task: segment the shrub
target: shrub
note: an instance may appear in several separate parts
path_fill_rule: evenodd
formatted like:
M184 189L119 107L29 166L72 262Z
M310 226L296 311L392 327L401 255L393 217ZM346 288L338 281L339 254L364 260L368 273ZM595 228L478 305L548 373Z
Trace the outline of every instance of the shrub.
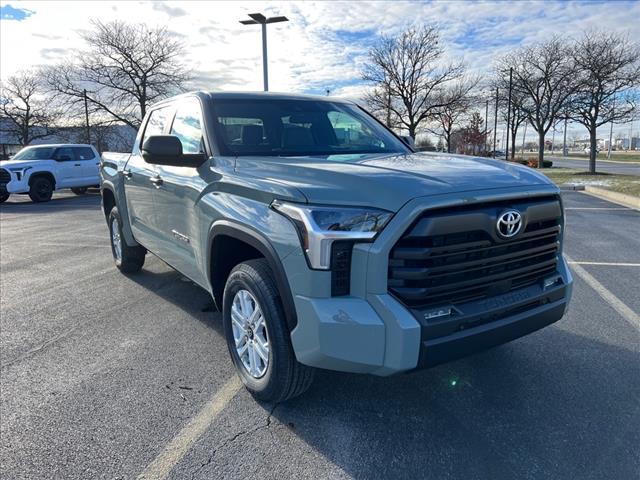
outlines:
M539 163L537 158L528 158L526 161L526 165L532 168L538 168ZM550 160L543 160L543 167L545 168L549 168L553 166L553 162Z

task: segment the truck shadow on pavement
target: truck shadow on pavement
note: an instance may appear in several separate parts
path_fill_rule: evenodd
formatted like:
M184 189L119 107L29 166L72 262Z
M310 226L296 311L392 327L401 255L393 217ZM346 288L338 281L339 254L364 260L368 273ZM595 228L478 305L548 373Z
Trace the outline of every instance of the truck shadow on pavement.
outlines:
M65 211L74 210L92 210L100 207L100 203L101 199L99 190L90 190L86 193L79 196L69 193L54 193L53 197L49 202L37 203L31 201L28 195L12 195L10 199L0 205L0 213L5 214L11 213L30 214L38 214L50 212L62 209Z
M525 339L449 364L420 372L388 378L319 372L315 383L307 394L277 407L273 414L282 424L350 476L357 478L510 478L633 478L640 470L640 459L633 451L640 443L638 424L640 389L640 357L633 352L567 332L557 327L551 327Z
M570 332L559 326L551 326L525 338L464 359L427 370L387 378L318 371L314 385L302 396L278 405L259 404L270 416L271 442L294 445L304 451L316 452L338 468L338 472L327 472L327 476L345 475L359 479L382 478L480 478L484 479L513 478L635 478L640 467L636 449L640 441L638 425L640 389L640 356L635 352ZM222 334L223 329L219 313L213 313L209 294L174 271L150 272L146 271L130 278ZM305 467L300 463L289 465L290 472L278 471L278 477L300 476Z

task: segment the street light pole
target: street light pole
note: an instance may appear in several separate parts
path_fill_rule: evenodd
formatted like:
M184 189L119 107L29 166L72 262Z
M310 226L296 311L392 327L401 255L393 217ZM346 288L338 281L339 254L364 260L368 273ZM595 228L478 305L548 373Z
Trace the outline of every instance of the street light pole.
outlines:
M268 18L260 13L249 14L250 20L241 20L240 23L244 25L252 25L257 24L261 25L262 31L262 43L263 65L263 76L264 92L268 91L268 69L267 46L267 31L266 26L271 23L275 23L288 21L287 17L281 16Z
M492 154L491 156L495 158L496 143L497 137L497 124L498 110L499 90L497 87L496 89L495 107L494 124L494 128L493 149Z

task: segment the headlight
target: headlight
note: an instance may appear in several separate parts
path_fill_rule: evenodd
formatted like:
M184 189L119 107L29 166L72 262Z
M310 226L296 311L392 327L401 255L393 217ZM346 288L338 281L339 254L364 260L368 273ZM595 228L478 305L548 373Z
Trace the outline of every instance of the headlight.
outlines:
M341 240L360 242L372 241L388 222L393 214L387 211L373 208L353 207L331 207L295 204L276 201L271 204L273 208L290 219L296 227L300 235L303 247L312 268L317 269L329 269L331 261L331 246L334 241Z
M9 170L15 173L18 181L20 181L25 173L30 169L33 168L30 166L26 166L28 167L10 167Z

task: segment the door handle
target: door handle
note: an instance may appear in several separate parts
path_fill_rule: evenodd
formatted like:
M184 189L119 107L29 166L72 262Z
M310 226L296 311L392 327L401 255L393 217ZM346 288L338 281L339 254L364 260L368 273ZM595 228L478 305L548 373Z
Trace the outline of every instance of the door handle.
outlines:
M80 163L76 163L75 165L74 163L74 166L79 167L82 165Z
M153 183L158 189L163 183L163 181L161 177L160 176L150 177L150 182Z
M129 170L123 170L122 173L123 176L128 179L131 179L133 175L131 171Z

